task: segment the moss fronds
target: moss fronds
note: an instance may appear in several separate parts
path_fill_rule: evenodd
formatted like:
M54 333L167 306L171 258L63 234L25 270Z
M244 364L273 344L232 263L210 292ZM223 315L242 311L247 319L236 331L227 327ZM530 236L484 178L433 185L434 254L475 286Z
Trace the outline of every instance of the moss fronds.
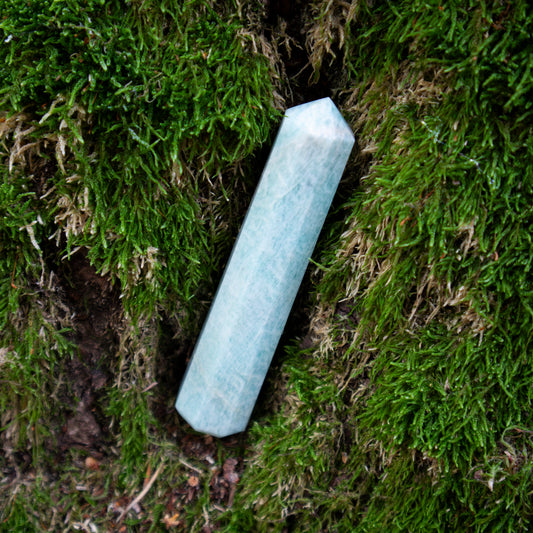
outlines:
M408 1L390 2L314 0L297 11L278 2L145 1L0 1L0 58L5 66L0 73L0 405L4 509L0 521L8 530L53 530L63 524L81 529L275 531L526 531L532 528L532 322L533 144L532 9L527 1ZM302 341L290 340L266 386L273 398L264 397L243 440L218 440L188 433L172 409L177 383L169 369L187 358L258 174L259 150L286 104L316 93L332 95L356 133L358 144L341 185L342 202L325 229L315 257L309 333ZM82 419L101 428L97 446L75 426ZM94 292L105 295L105 313L94 305ZM93 314L101 319L99 332L82 317ZM151 485L141 504L134 498ZM19 482L29 470L32 482ZM295 22L282 18L292 10ZM306 88L301 81L313 70Z
M54 151L57 167L53 192L46 197L59 227L53 235L67 237L67 252L82 246L90 250L90 258L100 271L117 274L124 289L124 302L130 313L152 312L177 299L187 303L216 266L209 250L215 228L210 207L209 182L222 183L230 191L235 179L229 169L266 139L274 113L266 61L243 40L241 24L235 15L218 14L208 2L168 3L134 2L123 4L91 1L77 8L66 2L4 3L2 11L5 15L0 28L7 43L0 58L6 63L0 82L3 104L13 110L26 109L33 117L25 136L37 139L46 138ZM15 143L9 163L23 154ZM218 195L226 194L219 185Z
M315 524L310 530L404 531L425 529L526 530L533 514L523 489L531 486L531 349L531 213L533 178L529 163L533 156L530 123L533 85L528 71L532 49L523 38L533 19L525 2L507 8L498 4L444 5L408 2L360 7L343 49L353 82L345 107L359 136L360 161L373 157L359 187L348 204L345 232L319 260L325 272L317 287L318 305L309 336L318 343L311 364L303 352L287 362L289 409L256 432L261 451L252 459L243 502L265 530L286 519L295 526ZM302 382L313 392L302 396ZM317 443L316 435L329 437Z
M257 37L232 2L190 1L0 1L0 58L5 67L0 74L0 326L0 371L1 445L8 453L0 460L6 494L16 488L0 517L2 527L54 530L60 521L76 527L85 522L82 509L101 507L89 527L115 528L113 501L126 497L143 484L148 453L161 458L161 422L154 413L165 419L167 408L154 400L162 370L155 367L162 360L158 338L161 324L180 337L178 344L191 343L230 247L238 223L233 213L242 214L244 200L234 193L259 176L245 177L244 159L256 151L269 136L274 119L279 117L280 98L273 89L274 67L255 44ZM180 514L186 499L165 485L169 508ZM159 504L149 516L155 527L164 527L165 505ZM21 469L35 468L34 481L24 488L18 481ZM185 470L172 450L177 467L167 474L186 484ZM74 490L71 514L55 496ZM94 472L85 465L82 449L100 465ZM47 485L53 501L43 500L41 486ZM129 528L141 522L130 515L124 518ZM209 501L209 469L202 478ZM32 501L35 511L29 512L20 502ZM109 465L111 475L97 477ZM53 471L55 478L36 481ZM176 394L174 389L163 393L167 399ZM79 492L89 477L89 490ZM228 491L216 501L228 501Z

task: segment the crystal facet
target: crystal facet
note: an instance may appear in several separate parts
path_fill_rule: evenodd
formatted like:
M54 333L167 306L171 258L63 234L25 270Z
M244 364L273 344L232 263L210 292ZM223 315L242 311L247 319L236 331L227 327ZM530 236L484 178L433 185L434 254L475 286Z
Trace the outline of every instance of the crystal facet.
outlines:
M326 98L288 109L284 118L201 333L175 403L177 410L194 429L219 437L230 435L245 429L273 356L354 142L351 130L331 100Z

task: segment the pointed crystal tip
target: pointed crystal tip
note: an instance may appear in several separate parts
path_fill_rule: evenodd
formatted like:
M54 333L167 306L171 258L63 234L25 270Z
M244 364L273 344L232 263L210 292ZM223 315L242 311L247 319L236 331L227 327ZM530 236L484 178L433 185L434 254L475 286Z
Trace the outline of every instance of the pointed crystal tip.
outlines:
M353 132L334 103L329 96L321 99L310 102L289 108L286 112L287 124L288 128L303 129L309 135L324 138L334 138L339 142L354 143L354 137Z

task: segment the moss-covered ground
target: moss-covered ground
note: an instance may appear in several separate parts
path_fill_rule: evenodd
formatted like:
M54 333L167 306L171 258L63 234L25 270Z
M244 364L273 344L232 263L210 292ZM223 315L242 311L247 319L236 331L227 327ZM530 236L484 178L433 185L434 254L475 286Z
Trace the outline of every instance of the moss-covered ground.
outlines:
M533 526L533 353L533 165L533 9L528 1L318 0L307 2L215 0L0 0L0 531L297 531L529 531ZM356 133L357 142L247 432L224 440L197 434L175 413L172 402L285 107L330 95Z

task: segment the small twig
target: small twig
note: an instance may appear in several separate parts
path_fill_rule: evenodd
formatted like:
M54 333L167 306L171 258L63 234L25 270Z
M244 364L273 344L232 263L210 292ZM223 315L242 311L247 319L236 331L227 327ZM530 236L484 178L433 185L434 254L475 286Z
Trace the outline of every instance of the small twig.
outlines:
M144 393L150 390L159 384L157 383L159 382L153 382L142 390L141 392Z
M142 500L146 495L149 491L155 481L163 468L165 463L162 463L157 469L150 479L145 485L137 497L135 497L122 513L119 517L118 521L121 522L124 516Z
M200 474L204 474L204 471L192 465L185 460L181 458L178 458L179 462L181 463L188 468Z

